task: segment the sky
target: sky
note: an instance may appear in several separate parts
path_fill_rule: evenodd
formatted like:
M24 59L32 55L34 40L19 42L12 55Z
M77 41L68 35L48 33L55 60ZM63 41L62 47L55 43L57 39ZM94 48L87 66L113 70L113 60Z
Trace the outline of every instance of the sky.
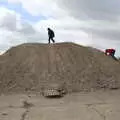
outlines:
M55 31L55 38L56 42L74 42L81 45L94 47L103 50L107 48L115 48L117 52L116 51L116 56L120 56L120 0L0 0L0 52L3 52L10 48L10 47L18 45L24 43L36 42L41 43L48 43L47 28L49 27Z

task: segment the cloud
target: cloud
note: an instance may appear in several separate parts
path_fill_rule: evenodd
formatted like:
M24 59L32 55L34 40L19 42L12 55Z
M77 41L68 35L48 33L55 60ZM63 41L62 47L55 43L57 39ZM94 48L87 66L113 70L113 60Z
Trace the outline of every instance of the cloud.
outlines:
M102 29L88 28L83 28L84 31L88 33L92 34L93 37L97 37L103 39L101 38L106 39L110 41L113 40L120 41L119 38L120 40L120 29L119 28L117 29L104 29L100 30Z
M4 7L0 7L0 27L7 29L11 31L15 31L21 27L21 15L17 13L14 11L8 9Z
M10 30L15 31L16 29L16 16L8 13L7 12L6 16L4 16L3 20L1 24L2 24L1 27L4 27Z
M18 4L20 3L24 9L28 11L31 15L36 16L40 16L38 15L43 16L44 16L48 18L49 17L63 17L66 13L66 12L58 7L57 0L36 0L32 1L34 0L8 0L9 3L13 3Z
M22 34L27 35L35 34L36 32L32 25L27 23L28 22L24 22L21 24L22 28L17 30L19 32Z
M63 1L65 0L62 0L58 1L60 7L68 11L70 15L74 16L78 18L91 19L89 18L96 20L115 20L119 18L120 12L120 1L118 0L111 1L109 0L67 0Z
M1 7L0 10L0 15L1 13L0 20L0 37L1 35L0 40L0 51L4 51L13 46L27 42L44 42L45 38L43 34L35 30L33 25L28 22L29 21L24 21L21 16L21 15L15 12L3 7Z

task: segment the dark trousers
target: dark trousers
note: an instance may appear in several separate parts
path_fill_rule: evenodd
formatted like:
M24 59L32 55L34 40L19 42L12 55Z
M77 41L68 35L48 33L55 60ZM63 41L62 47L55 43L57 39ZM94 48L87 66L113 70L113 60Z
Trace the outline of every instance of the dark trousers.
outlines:
M115 54L115 52L112 52L111 55L113 58Z
M53 43L55 43L55 39L54 41L53 37L49 37L48 42L49 40L49 44L51 39Z

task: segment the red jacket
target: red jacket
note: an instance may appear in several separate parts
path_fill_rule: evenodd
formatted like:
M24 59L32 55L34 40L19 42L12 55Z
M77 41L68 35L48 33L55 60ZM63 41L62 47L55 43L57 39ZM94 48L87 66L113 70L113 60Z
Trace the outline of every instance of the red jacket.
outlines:
M105 54L110 53L110 54L115 53L115 49L106 49Z

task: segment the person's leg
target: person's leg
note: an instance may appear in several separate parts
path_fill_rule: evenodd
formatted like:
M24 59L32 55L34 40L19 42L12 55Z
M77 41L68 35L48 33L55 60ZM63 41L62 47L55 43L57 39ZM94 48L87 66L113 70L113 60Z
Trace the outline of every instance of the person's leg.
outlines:
M116 56L115 55L115 51L112 52L112 57Z
M50 40L51 38L49 37L48 42L50 45Z
M55 42L55 41L52 37L51 39L53 42L54 44Z

